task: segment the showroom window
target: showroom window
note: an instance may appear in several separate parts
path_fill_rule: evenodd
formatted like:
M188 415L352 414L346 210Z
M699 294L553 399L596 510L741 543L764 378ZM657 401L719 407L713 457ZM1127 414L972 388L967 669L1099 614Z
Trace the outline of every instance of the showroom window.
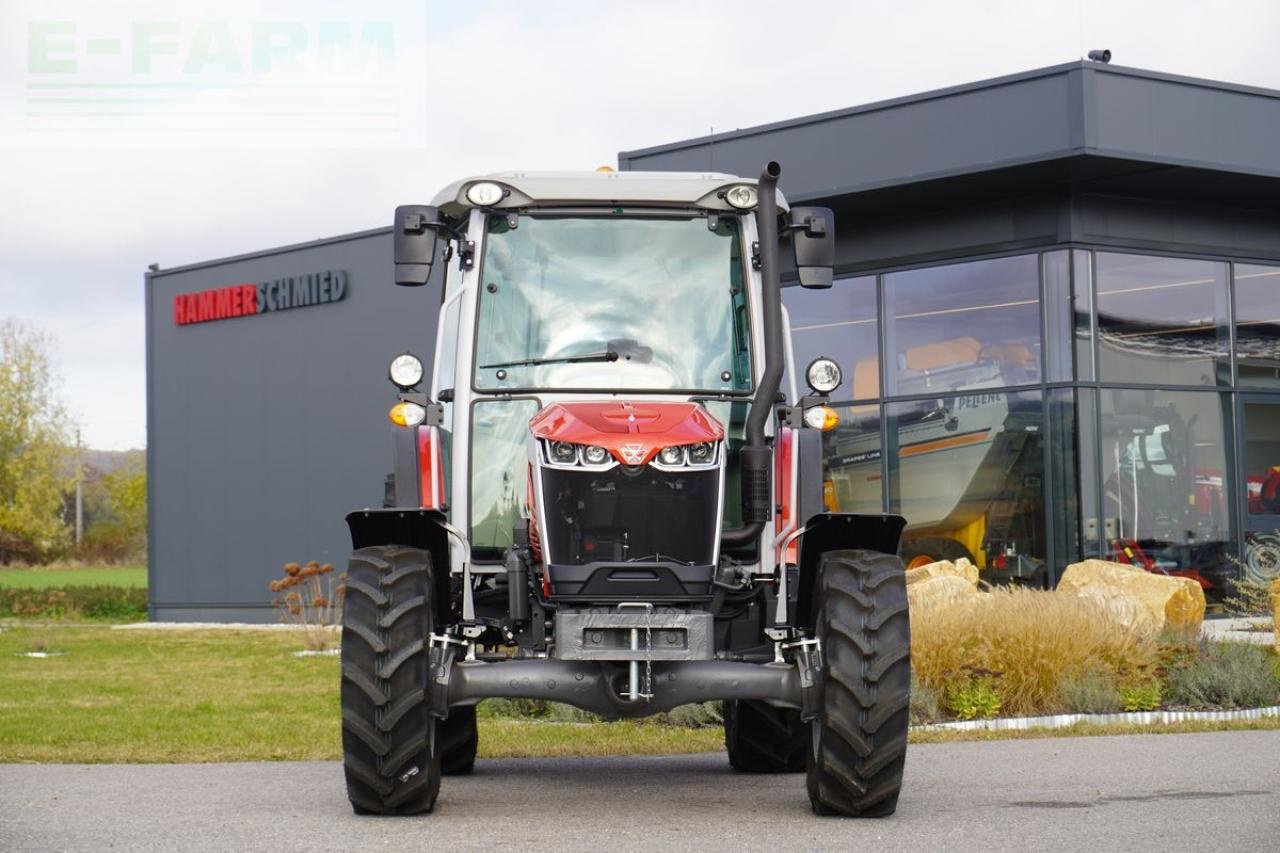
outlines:
M1197 573L1219 588L1223 579L1233 572L1227 558L1231 530L1228 507L1229 458L1223 438L1230 432L1226 396L1213 392L1171 391L1148 389L1101 389L1101 433L1098 445L1101 468L1103 553L1109 558L1166 573Z
M1075 304L1073 299L1072 254L1070 250L1047 252L1042 256L1042 270L1044 285L1044 298L1046 373L1048 382L1069 381L1074 378L1074 348Z
M1227 264L1219 262L1100 252L1096 254L1096 290L1099 381L1161 385L1229 385Z
M1090 477L1086 483L1079 475L1081 458L1090 458L1093 428L1092 411L1087 402L1078 406L1076 395L1085 396L1092 393L1089 389L1058 387L1047 391L1048 426L1046 440L1049 446L1049 467L1047 480L1047 494L1055 517L1053 527L1053 552L1057 566L1065 566L1081 558L1080 506L1096 492L1093 486L1097 479ZM1056 582L1056 572L1050 583Z
M1265 584L1280 574L1280 397L1267 398L1260 395L1249 395L1242 404L1243 463L1245 498L1245 534L1243 568L1245 576L1253 582Z
M998 386L1016 386L1038 383L1041 379L1041 351L1038 255L1024 255L906 271L884 275L886 357L890 359L889 395L907 395Z
M843 384L830 396L835 401L868 400L879 397L879 370L876 280L875 275L837 280L830 290L788 287L783 290L783 299L789 315L799 391L804 392L803 371L812 360L820 356L832 358L839 364L844 376Z
M878 405L853 407L840 407L839 412L841 421L838 427L823 436L824 458L824 504L828 510L837 512L878 513L883 512L882 449Z
M955 395L932 400L891 403L885 406L891 450L889 454L889 510L908 518L902 553L907 564L965 557L984 567L987 580L1012 580L1040 585L1047 583L1044 496L1043 406L1040 391Z
M1280 389L1280 267L1274 267L1237 264L1235 268L1236 350L1238 385L1251 387Z
M1244 464L1246 486L1246 504L1250 516L1276 516L1276 525L1280 527L1280 399L1271 400L1246 401L1243 407Z

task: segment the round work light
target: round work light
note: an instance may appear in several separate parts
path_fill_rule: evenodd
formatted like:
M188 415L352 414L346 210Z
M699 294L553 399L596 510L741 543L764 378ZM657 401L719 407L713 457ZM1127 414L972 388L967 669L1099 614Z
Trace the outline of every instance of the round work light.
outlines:
M466 197L469 202L480 207L489 207L501 201L505 194L503 188L498 184L484 180L471 185L466 191Z
M835 361L826 357L819 357L810 363L806 371L806 381L812 390L820 394L829 394L839 386L842 378L841 370Z
M742 210L746 210L756 207L758 200L758 194L755 187L748 185L737 185L726 191L724 196L726 201L733 207Z
M424 370L422 362L415 355L406 352L397 356L389 363L389 379L396 385L402 389L407 390L419 384L423 378Z

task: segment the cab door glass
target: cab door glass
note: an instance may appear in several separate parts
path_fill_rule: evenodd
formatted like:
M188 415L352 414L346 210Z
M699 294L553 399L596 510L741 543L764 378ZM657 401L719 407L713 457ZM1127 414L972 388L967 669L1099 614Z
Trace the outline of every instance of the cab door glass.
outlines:
M517 519L529 517L526 505L528 482L528 448L529 422L541 407L535 399L479 400L472 407L472 436L470 478L470 538L476 560L497 560L513 541L513 528Z

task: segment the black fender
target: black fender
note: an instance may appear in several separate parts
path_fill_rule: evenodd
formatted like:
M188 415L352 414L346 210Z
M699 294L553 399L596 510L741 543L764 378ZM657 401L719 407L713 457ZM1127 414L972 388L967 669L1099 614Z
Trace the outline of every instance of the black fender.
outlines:
M822 512L811 516L804 526L804 531L799 540L796 603L792 618L797 627L811 628L813 588L821 555L827 551L855 549L871 550L886 554L897 555L901 537L906 521L902 516L889 514L863 514Z
M440 510L415 508L393 507L382 509L367 509L351 512L346 517L351 536L353 550L369 547L397 545L422 549L431 554L438 626L450 625L458 620L452 610L450 574L450 549L449 534L446 529L447 518Z

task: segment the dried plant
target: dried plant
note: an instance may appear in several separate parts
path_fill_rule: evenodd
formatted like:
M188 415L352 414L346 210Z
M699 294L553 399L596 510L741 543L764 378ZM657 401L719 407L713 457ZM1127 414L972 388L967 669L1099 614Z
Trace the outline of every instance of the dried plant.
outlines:
M346 573L335 575L333 565L311 561L304 564L292 562L283 566L283 576L270 582L269 589L274 595L272 602L283 623L297 626L302 632L306 649L314 651L323 651L332 647L336 640L335 628L339 620L346 588Z
M1091 600L1044 591L997 589L962 603L918 609L912 613L912 665L919 682L944 697L957 685L986 677L999 695L1002 712L1017 715L1055 712L1062 706L1061 687L1064 680L1094 674L1121 686L1150 678L1158 664L1156 641L1121 627Z

